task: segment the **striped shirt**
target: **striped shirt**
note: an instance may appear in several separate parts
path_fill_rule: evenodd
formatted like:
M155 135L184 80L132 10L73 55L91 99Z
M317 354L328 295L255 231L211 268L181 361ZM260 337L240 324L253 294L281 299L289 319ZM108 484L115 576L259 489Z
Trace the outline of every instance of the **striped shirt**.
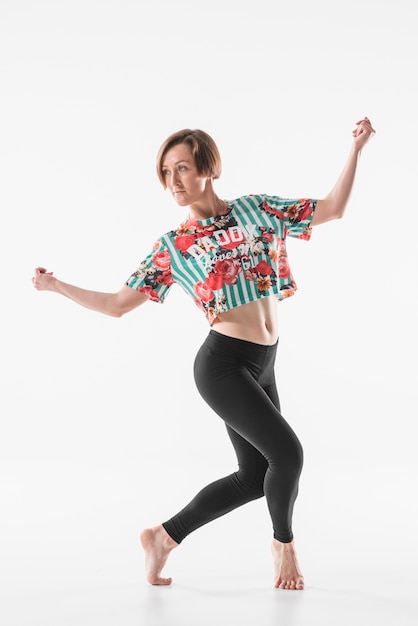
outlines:
M150 300L163 303L174 282L178 283L203 311L211 325L218 315L239 306L273 294L280 300L292 296L297 288L289 266L285 243L287 235L308 240L311 234L311 222L317 201L310 199L286 199L275 196L261 195L249 195L230 201L226 213L204 220L187 220L177 228L161 236L150 253L126 282L128 286L148 295Z

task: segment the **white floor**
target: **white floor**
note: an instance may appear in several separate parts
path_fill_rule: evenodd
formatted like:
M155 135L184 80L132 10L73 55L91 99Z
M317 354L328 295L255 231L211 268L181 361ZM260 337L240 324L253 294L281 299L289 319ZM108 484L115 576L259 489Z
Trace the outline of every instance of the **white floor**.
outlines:
M97 512L93 510L89 519L79 520L80 512L75 512L72 523L43 520L42 524L23 523L20 529L15 527L10 535L12 541L2 558L3 577L0 598L0 623L5 626L222 626L228 624L243 626L416 626L418 619L417 582L414 550L406 549L410 541L400 542L394 537L385 543L376 528L375 534L370 528L364 539L355 527L350 542L347 537L347 529L338 524L330 541L316 546L312 535L318 533L315 525L304 524L307 530L298 543L299 560L306 580L306 589L302 592L274 590L268 541L268 517L260 501L214 522L190 536L172 556L164 573L174 576L173 586L165 588L152 587L143 579L143 556L137 540L135 519L125 519L128 510L109 511L109 518L99 529ZM228 543L228 538L234 537L234 543Z
M180 576L171 588L155 588L140 582L130 582L98 586L94 584L58 589L53 586L49 590L37 591L25 589L9 594L5 604L2 600L3 626L132 626L136 625L153 626L222 626L226 624L276 626L280 624L287 626L349 626L376 625L417 626L417 608L416 589L408 575L405 582L397 576L392 580L378 571L347 572L335 570L311 572L311 580L304 592L294 593L271 589L265 579L257 579L243 572L217 575L213 572L197 573Z

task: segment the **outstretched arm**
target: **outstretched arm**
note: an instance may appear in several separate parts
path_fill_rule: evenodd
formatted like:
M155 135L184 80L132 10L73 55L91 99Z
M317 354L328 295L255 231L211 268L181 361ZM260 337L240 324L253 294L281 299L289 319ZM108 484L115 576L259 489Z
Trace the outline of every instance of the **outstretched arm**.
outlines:
M346 163L336 183L332 189L324 199L318 200L311 224L313 226L335 219L342 218L351 193L354 181L360 153L363 148L375 132L369 119L366 117L356 123L356 128L353 132L353 143Z
M34 287L38 290L43 290L52 291L62 295L85 307L110 316L119 317L148 301L148 296L124 285L117 293L106 293L83 289L73 285L65 283L54 277L52 272L47 272L45 268L37 267L32 280Z

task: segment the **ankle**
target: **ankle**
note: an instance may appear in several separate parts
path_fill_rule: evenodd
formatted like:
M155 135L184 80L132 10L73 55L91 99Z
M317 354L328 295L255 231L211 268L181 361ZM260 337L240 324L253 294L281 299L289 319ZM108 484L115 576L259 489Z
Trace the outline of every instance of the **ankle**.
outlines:
M168 549L172 549L178 546L178 545L168 533L162 525L159 525L154 529L160 536L163 542L165 547Z
M279 550L283 552L294 552L294 541L288 542L289 543L281 542L274 538L273 541L273 548L277 550Z

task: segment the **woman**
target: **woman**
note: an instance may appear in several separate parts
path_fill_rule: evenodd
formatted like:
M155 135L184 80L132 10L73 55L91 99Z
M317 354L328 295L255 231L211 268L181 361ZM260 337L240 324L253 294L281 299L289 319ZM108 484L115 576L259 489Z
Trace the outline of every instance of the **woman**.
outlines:
M227 431L237 455L239 470L204 487L184 509L162 524L141 532L141 542L145 552L148 582L155 585L169 585L172 578L163 578L161 573L169 554L188 534L212 520L254 499L265 496L273 526L272 549L275 573L275 586L282 589L302 590L305 583L297 562L292 533L292 515L303 460L302 445L281 414L274 373L274 366L278 339L277 300L293 295L296 289L287 258L285 240L288 235L309 240L312 227L333 219L342 218L352 188L360 152L375 131L367 117L357 122L348 159L333 189L321 200L302 199L292 200L266 195L245 196L228 202L220 199L215 193L214 182L221 174L221 159L214 140L203 131L186 129L173 134L161 146L157 159L157 172L163 187L168 189L179 206L187 208L188 215L178 228L163 234L150 253L117 293L105 293L82 289L59 280L39 266L32 280L36 289L54 291L83 306L108 315L119 317L150 300L162 302L175 282L181 285L205 314L211 327L209 334L198 353L194 365L195 380L202 397L225 422Z

